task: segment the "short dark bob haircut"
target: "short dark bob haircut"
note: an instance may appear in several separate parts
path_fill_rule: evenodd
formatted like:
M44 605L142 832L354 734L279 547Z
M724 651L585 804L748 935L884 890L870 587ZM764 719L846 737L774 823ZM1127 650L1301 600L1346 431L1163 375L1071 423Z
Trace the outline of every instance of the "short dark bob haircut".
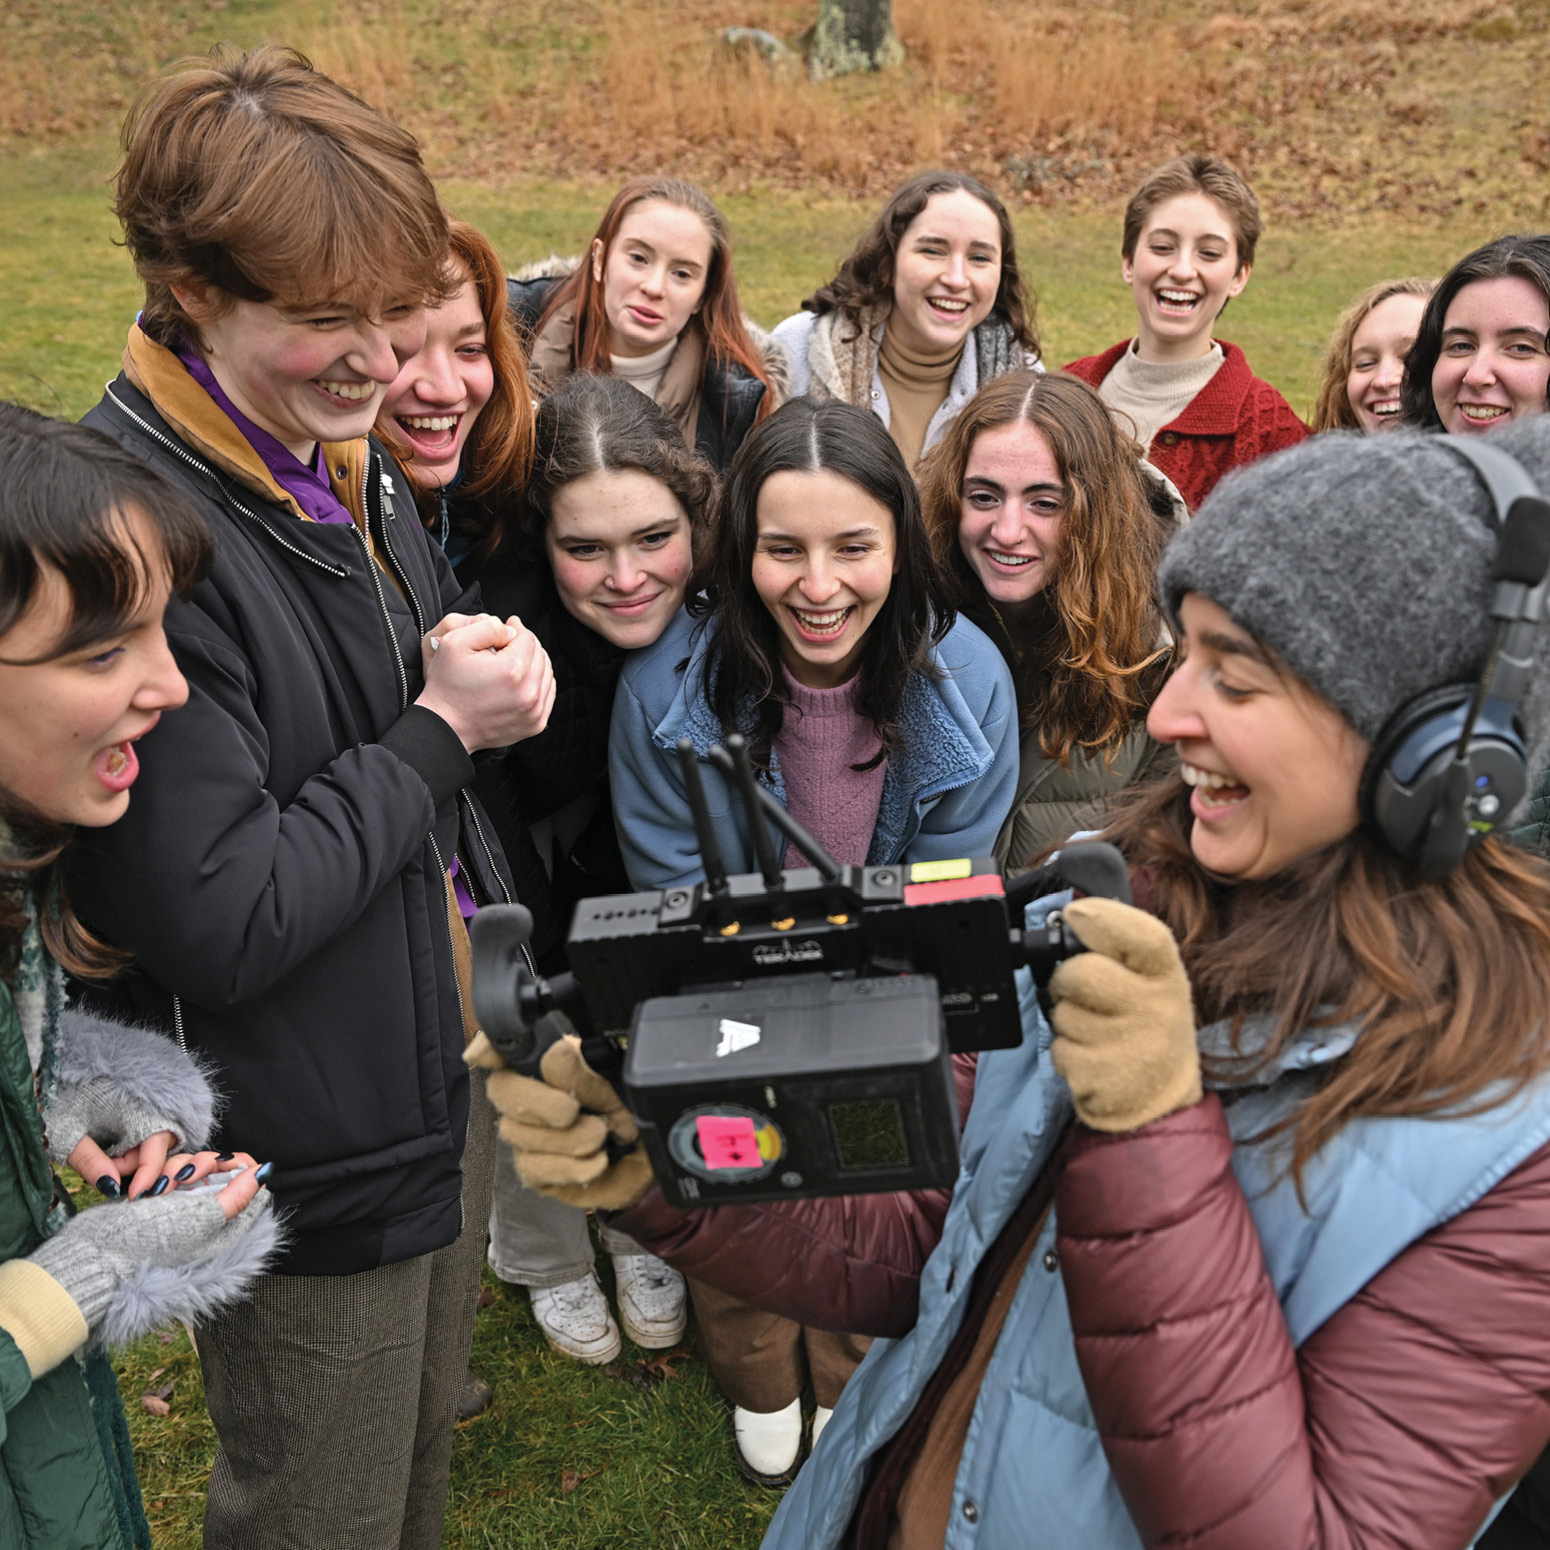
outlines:
M211 557L210 536L201 517L167 481L104 434L84 426L54 420L14 404L0 403L0 637L9 632L32 606L46 566L63 578L70 600L71 622L50 657L66 655L120 632L139 610L148 574L163 566L175 592L184 596L207 572ZM128 520L131 513L144 518L159 543L160 554L146 554Z
M753 584L752 571L758 536L757 503L764 482L780 472L832 473L848 480L888 510L894 522L896 567L887 599L865 635L858 675L858 709L875 727L884 757L897 746L902 694L910 674L937 676L931 647L950 630L956 615L929 539L915 483L894 441L873 413L838 401L817 401L804 397L789 401L752 432L733 460L720 502L713 537L689 585L689 613L711 622L704 676L711 708L726 732L743 731L756 761L768 767L771 747L791 697L781 670L780 631Z
M1538 289L1550 305L1550 235L1509 235L1493 240L1463 257L1438 283L1424 310L1415 341L1406 357L1401 392L1401 421L1411 426L1435 428L1442 424L1432 398L1432 376L1443 346L1443 334L1447 313L1458 294L1471 283L1510 277L1525 278Z
M50 569L64 580L71 614L63 635L42 658L1 658L8 666L31 667L112 639L133 620L143 602L148 577L161 568L183 596L207 573L211 560L210 538L201 517L167 482L105 435L85 427L53 420L14 404L0 403L0 640L28 614ZM46 947L57 962L78 976L101 977L120 967L122 957L86 932L60 892L57 862L70 830L34 812L0 789L0 872L13 874L13 886L0 888L0 973L13 966L27 922L24 894L30 894ZM157 552L147 552L132 520L138 517L153 534Z

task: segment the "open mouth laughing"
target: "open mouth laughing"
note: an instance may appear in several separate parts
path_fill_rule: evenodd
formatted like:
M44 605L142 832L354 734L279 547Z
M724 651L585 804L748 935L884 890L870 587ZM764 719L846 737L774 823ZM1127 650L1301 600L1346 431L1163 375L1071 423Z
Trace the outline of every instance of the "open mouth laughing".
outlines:
M1193 765L1180 760L1180 772L1184 782L1192 788L1191 808L1199 816L1210 816L1241 804L1250 794L1249 788L1228 775Z
M801 610L788 605L788 609L796 624L798 634L804 640L818 644L825 644L840 637L855 609L853 605L838 610L820 611Z
M448 456L456 446L459 424L462 418L461 414L441 414L437 415L401 415L396 417L396 423L415 451L434 460Z

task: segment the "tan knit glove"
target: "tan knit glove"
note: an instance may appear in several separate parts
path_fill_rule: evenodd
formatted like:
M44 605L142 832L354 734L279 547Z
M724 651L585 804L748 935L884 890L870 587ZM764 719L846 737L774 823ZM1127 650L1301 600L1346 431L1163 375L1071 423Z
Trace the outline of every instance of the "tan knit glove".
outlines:
M1076 900L1063 911L1063 918L1089 950L1059 964L1048 987L1055 1004L1050 1017L1057 1035L1050 1050L1056 1067L1070 1088L1078 1117L1093 1130L1127 1132L1201 1100L1202 1090L1191 989L1172 933L1160 919L1112 899L1093 897Z
M527 1188L581 1209L622 1210L636 1203L653 1180L649 1162L639 1144L612 1164L604 1149L610 1135L622 1144L638 1143L638 1127L612 1085L586 1064L578 1037L569 1034L548 1047L540 1060L541 1081L508 1070L481 1033L464 1055L469 1064L491 1068L487 1095L500 1116L498 1134L512 1148L518 1173Z

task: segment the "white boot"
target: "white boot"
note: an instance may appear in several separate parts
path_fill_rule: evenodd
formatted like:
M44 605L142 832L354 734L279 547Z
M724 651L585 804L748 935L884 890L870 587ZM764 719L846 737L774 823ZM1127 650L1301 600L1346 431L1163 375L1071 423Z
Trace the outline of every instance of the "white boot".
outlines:
M741 1472L755 1483L777 1486L789 1483L800 1453L802 1434L801 1402L799 1397L782 1410L766 1413L734 1408L734 1429L739 1455L738 1461Z
M811 1447L815 1450L821 1433L833 1414L833 1409L819 1405L815 1407L811 1428Z

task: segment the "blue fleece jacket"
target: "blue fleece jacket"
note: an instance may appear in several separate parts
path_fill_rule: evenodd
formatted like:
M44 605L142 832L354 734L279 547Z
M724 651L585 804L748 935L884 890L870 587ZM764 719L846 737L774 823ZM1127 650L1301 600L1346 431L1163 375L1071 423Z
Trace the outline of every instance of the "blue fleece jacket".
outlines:
M1011 676L998 650L978 628L961 617L933 652L942 677L911 676L900 706L901 740L890 759L867 864L988 856L1015 795L1018 767L1018 722ZM637 889L677 887L701 880L703 872L675 748L678 738L689 737L698 753L709 811L729 872L750 872L758 869L747 819L728 782L707 761L708 750L725 736L705 697L704 670L708 637L716 621L697 623L681 613L653 646L630 656L616 692L610 738L610 782L621 849L630 879ZM770 791L784 803L784 785L777 760L769 780ZM783 842L771 827L771 841L782 854Z

